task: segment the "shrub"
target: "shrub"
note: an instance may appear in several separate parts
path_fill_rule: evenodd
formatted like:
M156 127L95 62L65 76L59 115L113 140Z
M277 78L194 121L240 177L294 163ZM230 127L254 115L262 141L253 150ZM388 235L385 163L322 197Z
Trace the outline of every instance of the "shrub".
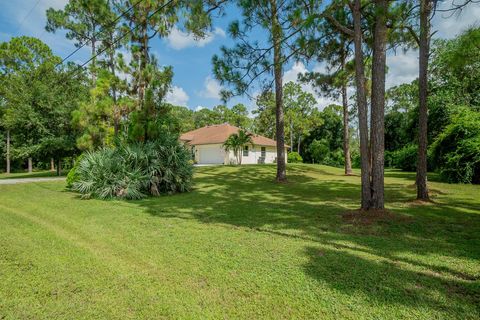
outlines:
M409 144L400 149L395 151L390 155L392 159L389 159L390 163L395 167L400 169L404 171L416 171L417 158L418 154L418 146L414 144Z
M314 139L310 145L308 150L310 153L313 161L317 163L323 163L323 160L327 157L330 152L329 142L325 139L318 140Z
M361 166L361 160L360 153L358 149L359 148L351 148L351 156L352 168L360 168Z
M395 167L395 151L391 151L385 150L384 156L384 160L385 166L386 168L390 168Z
M301 163L303 162L303 158L301 156L298 152L289 152L287 158L288 163Z
M310 153L312 161L316 163L332 166L340 166L344 165L344 161L343 150L338 148L333 150L330 149L330 144L328 140L324 139L318 140L314 139L309 146L308 151Z
M82 154L76 158L75 163L68 173L67 176L66 180L67 184L67 188L71 189L74 183L78 181L79 180L79 176L77 172L77 171L79 164L83 158L83 154Z
M432 166L439 171L442 179L449 182L472 183L480 184L480 113L465 108L457 115L452 119L452 123L448 125L433 143L430 150L432 158Z
M79 163L76 173L79 181L74 182L72 189L82 194L86 198L93 197L103 199L114 198L139 199L150 195L157 196L163 193L171 194L172 193L189 191L192 183L193 167L189 162L191 158L190 152L175 139L171 138L160 142L149 142L102 149L98 151L86 153Z

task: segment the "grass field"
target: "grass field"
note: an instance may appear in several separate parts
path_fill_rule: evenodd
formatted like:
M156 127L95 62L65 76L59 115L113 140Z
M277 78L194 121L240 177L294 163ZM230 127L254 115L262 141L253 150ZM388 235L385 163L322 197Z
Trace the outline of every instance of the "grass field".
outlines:
M31 173L25 172L17 172L8 174L2 173L0 173L0 179L8 179L29 178L33 178L52 177L56 177L57 175L55 171L50 171L44 170L46 171L35 171ZM66 175L66 171L61 173L62 176Z
M414 198L413 175L394 171L386 172L386 200L393 215L391 219L381 219L370 224L357 224L343 218L342 213L359 206L359 177L343 177L341 169L309 165L291 165L288 169L289 184L274 184L275 166L206 167L196 168L194 192L130 202L116 201L80 200L77 195L66 191L62 181L0 186L0 319L39 319L146 318L205 319L209 318L278 319L480 319L480 186L431 183L434 204L419 204L409 201Z

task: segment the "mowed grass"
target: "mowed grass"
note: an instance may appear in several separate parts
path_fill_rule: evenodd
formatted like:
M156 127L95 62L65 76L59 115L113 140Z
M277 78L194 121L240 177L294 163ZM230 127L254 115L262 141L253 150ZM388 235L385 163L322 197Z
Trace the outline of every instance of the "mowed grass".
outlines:
M0 186L0 319L90 319L95 318L142 319L220 319L262 319L478 319L480 315L480 186L452 185L435 182L430 183L434 204L419 204L409 201L414 199L413 175L391 170L386 173L386 200L389 208L399 219L377 221L369 225L356 225L342 218L342 213L359 207L359 176L344 177L341 169L312 165L289 165L288 172L289 183L274 184L275 166L211 167L196 168L194 192L135 201L80 200L76 194L66 191L62 181Z
M4 173L0 173L0 179L9 179L30 178L34 178L53 177L57 177L57 175L56 171L50 171L45 170L43 171L35 171L31 173L26 172L17 172L8 174ZM66 175L66 172L62 172L61 175L62 176Z

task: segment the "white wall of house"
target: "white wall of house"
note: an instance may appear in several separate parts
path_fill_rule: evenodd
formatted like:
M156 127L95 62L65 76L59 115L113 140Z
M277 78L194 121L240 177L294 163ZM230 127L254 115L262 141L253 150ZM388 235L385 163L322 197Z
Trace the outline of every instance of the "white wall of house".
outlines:
M275 163L277 156L276 147L266 146L262 146L254 145L256 146L248 145L248 152L242 152L242 161L241 159L242 164L252 164ZM233 164L237 161L232 150L231 152L230 150L228 159L226 164ZM261 152L263 148L264 152ZM285 156L286 158L286 151Z
M196 163L203 164L236 164L237 160L233 151L226 152L224 149L222 144L207 144L205 145L196 145L193 149ZM242 164L252 164L275 163L277 156L276 147L266 146L248 145L248 152L242 153ZM285 150L285 156L287 161L287 153ZM263 148L264 152L261 152Z

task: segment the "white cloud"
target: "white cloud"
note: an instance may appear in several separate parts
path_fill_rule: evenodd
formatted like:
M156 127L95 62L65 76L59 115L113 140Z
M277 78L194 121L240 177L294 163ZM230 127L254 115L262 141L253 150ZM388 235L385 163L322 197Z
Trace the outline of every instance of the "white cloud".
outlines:
M339 104L339 101L318 94L314 89L313 85L309 84L301 84L303 91L308 92L315 96L317 103L317 107L321 110L327 106L331 104ZM291 68L284 73L283 82L285 84L289 82L294 82L298 83L298 74L309 72L305 65L301 62L296 62ZM325 72L325 66L317 64L313 70L319 72Z
M54 34L45 31L46 21L46 11L48 8L63 9L69 0L43 0L36 4L36 1L28 0L17 0L15 1L1 1L1 9L4 17L6 17L5 21L1 21L11 26L9 33L0 34L0 41L9 41L11 37L15 37L23 35L33 37L37 37L51 47L56 55L65 56L75 50L74 41L65 38L65 31L60 30ZM79 57L82 57L82 61L87 56L89 49L87 47L83 48L70 60L73 61Z
M208 32L205 37L198 39L195 38L193 34L185 32L181 30L176 27L174 27L167 38L167 43L168 41L169 46L176 50L179 50L190 47L203 47L214 40L217 37L225 37L226 35L224 30L218 27L215 28L212 32Z
M206 108L205 107L198 105L195 109L196 113L197 112L201 110Z
M204 84L204 88L199 93L200 96L206 98L220 99L220 92L222 88L218 81L211 77L212 76L207 76L205 79Z
M386 78L386 87L388 88L404 83L409 83L418 77L418 50L411 50L405 53L391 54L387 56L387 60L388 72Z
M480 4L470 4L462 10L453 15L449 12L437 12L432 23L432 30L436 31L435 38L453 38L466 29L471 26L479 23L478 17L480 16ZM404 83L409 83L418 77L418 50L410 50L406 53L389 53L387 57L388 72L386 82L387 88ZM451 1L442 2L439 8L444 9L451 7Z
M177 86L173 86L171 90L167 95L165 99L166 99L167 102L172 104L175 105L183 106L187 106L187 105L189 98L188 94L187 94L183 88Z
M46 12L48 8L63 9L68 2L68 0L60 0L40 1L34 6L33 1L25 0L21 1L10 2L14 4L11 18L17 23L17 34L21 35L25 34L34 36L38 36L44 34L44 29L46 22Z
M466 7L452 15L451 12L437 12L432 23L433 30L439 30L435 35L436 38L452 38L454 37L467 28L475 24L478 26L480 22L479 18L480 16L480 3L470 3ZM439 8L444 9L451 8L451 1L446 1L440 4Z

